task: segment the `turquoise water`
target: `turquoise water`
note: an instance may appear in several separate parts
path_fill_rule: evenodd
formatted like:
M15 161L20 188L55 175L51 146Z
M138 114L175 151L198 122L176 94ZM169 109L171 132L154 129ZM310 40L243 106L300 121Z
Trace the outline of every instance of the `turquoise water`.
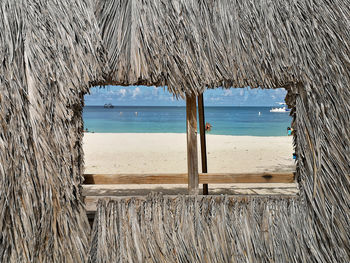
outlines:
M159 106L155 107L149 106L121 106L107 109L102 106L85 106L83 114L84 125L89 131L99 133L186 133L186 111L185 107L165 107ZM205 107L205 121L210 123L213 127L209 134L228 135L272 136L287 136L286 128L291 125L291 118L288 113L270 113L269 110L273 107Z

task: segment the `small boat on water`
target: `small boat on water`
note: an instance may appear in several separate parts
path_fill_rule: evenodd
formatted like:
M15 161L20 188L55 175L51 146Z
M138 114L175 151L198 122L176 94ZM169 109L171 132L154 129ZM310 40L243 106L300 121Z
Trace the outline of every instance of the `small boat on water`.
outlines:
M105 108L114 108L114 107L110 102L109 104L105 104L104 107Z
M270 112L282 113L286 112L290 112L290 109L289 109L285 106L281 107L278 107L270 109ZM284 103L278 103L281 105L287 105Z
M290 109L289 109L285 107L282 107L278 108L273 108L269 111L272 112L282 113L285 112L290 112Z

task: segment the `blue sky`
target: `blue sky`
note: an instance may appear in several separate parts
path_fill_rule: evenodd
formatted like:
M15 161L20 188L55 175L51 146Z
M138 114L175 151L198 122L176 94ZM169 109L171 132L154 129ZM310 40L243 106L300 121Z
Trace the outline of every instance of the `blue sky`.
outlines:
M164 88L160 87L130 86L126 87L118 86L108 86L103 88L95 87L90 89L90 95L85 95L85 105L89 106L96 105L103 105L107 103L110 103L116 106L185 106L185 101L181 99L178 100ZM214 90L207 90L204 94L205 106L276 106L278 102L283 102L286 95L286 89L265 90L261 89L239 88L223 89L219 88Z

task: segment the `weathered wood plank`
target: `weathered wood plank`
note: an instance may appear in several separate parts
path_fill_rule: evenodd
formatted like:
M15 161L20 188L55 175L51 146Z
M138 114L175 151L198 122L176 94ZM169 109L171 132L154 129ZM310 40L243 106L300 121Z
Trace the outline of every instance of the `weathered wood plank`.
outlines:
M223 184L230 183L228 184L237 183L290 183L294 182L294 173L205 173L199 175L199 182L205 184Z
M84 174L85 179L84 184L188 184L188 178L187 174L181 173L176 174ZM199 179L199 183L206 184L221 184L244 183L290 183L294 182L294 174L290 172L286 173L202 173L198 175Z
M198 97L198 109L199 123L200 133L201 155L201 159L202 173L207 173L207 161L206 144L205 125L205 121L204 104L203 93L201 93ZM208 184L203 184L203 195L208 195Z
M84 177L85 179L84 184L187 184L188 178L187 173L179 173L175 174L85 174Z
M197 115L196 96L192 95L186 94L186 115L187 123L186 121L187 139L187 152L188 174L188 186L189 194L199 194L199 189L198 166L197 143Z

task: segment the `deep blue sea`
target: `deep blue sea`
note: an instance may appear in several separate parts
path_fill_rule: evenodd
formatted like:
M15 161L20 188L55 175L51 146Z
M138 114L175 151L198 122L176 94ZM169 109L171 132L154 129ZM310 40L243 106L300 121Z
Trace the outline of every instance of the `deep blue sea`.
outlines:
M112 108L105 108L102 106L85 106L83 111L84 129L88 128L89 132L104 133L186 133L186 107L140 106L120 106ZM287 136L287 127L291 125L291 118L288 113L270 113L269 110L273 107L205 107L205 121L210 123L213 127L209 134L228 135L272 136Z

